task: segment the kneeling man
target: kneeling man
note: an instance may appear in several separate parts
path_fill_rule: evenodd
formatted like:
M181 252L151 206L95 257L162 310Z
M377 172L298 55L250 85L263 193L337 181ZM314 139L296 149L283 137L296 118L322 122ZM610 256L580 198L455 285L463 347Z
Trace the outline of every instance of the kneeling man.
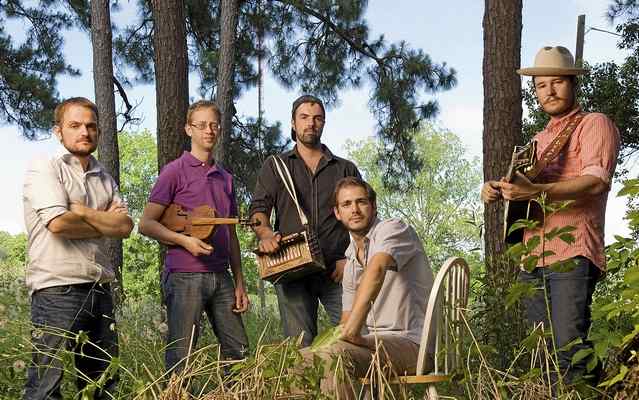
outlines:
M341 318L342 330L340 340L326 349L321 349L318 353L324 360L341 354L344 359L347 373L354 381L365 376L371 362L377 340L383 348L380 355L381 361L398 375L414 374L428 296L433 284L433 275L421 242L414 229L399 219L393 218L381 221L376 216L376 193L369 184L355 177L346 177L337 182L333 200L335 217L348 229L352 240L346 252L347 261L343 278L343 310ZM331 368L325 368L327 374L322 384L326 390L333 389L339 391L339 398L354 398L353 387L347 382L336 382L328 375L335 375Z

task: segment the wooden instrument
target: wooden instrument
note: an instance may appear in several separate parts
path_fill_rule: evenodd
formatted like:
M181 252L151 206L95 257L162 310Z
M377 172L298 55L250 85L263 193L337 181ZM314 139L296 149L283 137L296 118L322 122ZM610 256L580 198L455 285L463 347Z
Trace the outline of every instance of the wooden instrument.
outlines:
M274 253L263 253L255 250L260 271L260 275L262 279L274 282L285 282L292 281L306 275L326 270L318 239L299 203L290 173L283 160L277 156L273 156L272 159L279 176L283 183L287 192L291 197L299 215L301 223L304 228L302 232L290 234L282 238L280 242L280 249Z
M504 220L502 236L504 241L511 244L523 241L523 230L517 230L508 235L508 231L515 222L520 219L529 219L532 205L530 201L514 201L504 200ZM536 162L536 141L533 141L523 146L515 146L507 174L505 180L509 183L513 181L513 177L519 172L525 175L532 170Z
M216 210L207 205L199 206L190 211L186 211L179 204L171 204L165 210L159 222L172 231L205 240L212 236L215 230L218 225L231 225L235 224L250 225L255 225L260 222L249 222L248 220L237 218L218 218Z
M313 273L324 271L326 269L319 243L306 231L292 234L283 237L280 242L280 249L274 253L263 253L258 250L253 251L257 254L257 261L261 278L275 283L292 281Z
M536 155L537 151L536 141L533 141L524 146L515 146L512 156L510 165L505 179L508 183L513 181L517 172L524 174L529 180L534 181L547 165L557 157L568 142L571 135L582 120L586 114L581 112L571 117L566 126L553 140L543 152L538 159ZM520 219L543 219L543 213L538 203L531 200L521 201L512 201L504 200L504 212L502 237L505 242L513 244L523 241L523 229L516 230L509 235L508 231L515 222Z

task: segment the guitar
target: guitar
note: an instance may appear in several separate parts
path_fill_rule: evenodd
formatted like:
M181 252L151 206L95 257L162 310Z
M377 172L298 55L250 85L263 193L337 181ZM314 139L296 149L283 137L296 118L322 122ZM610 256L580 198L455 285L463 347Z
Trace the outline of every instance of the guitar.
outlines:
M509 236L508 231L515 222L520 219L527 219L530 217L531 205L531 200L521 201L510 201L504 199L504 211L502 239L507 243L514 244L523 240L523 230L519 230L512 232ZM525 175L534 169L536 161L536 155L537 141L532 141L523 146L515 146L513 152L508 170L505 179L510 184L518 171Z
M585 116L585 112L579 112L572 116L565 127L552 141L544 150L538 159L537 156L537 142L533 141L523 146L515 146L508 172L505 179L508 183L512 182L516 172L520 172L533 182L536 177L545 169L547 165L557 157L568 142L573 132ZM523 229L517 230L508 235L508 231L515 222L520 219L529 219L543 214L539 206L536 202L530 200L524 201L510 201L504 200L504 213L502 239L507 243L514 244L523 240Z

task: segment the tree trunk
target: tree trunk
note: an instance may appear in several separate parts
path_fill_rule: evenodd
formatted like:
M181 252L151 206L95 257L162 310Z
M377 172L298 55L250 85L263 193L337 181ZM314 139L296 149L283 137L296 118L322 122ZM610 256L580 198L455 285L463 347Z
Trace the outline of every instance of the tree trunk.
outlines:
M216 153L216 159L225 166L227 159L228 147L232 130L232 123L235 110L233 103L234 65L236 46L236 33L238 21L239 9L239 0L220 0L220 44L218 72L218 83L217 87L216 100L221 112L221 137L217 144Z
M521 80L516 71L520 66L522 19L522 0L485 0L485 12L483 20L484 42L483 76L484 90L483 125L483 162L484 180L497 180L506 174L514 145L521 144L522 139L521 126L522 113ZM498 269L498 258L507 249L502 239L503 202L495 202L485 206L484 214L484 236L486 264L490 274L491 266Z
M100 161L119 186L120 180L119 151L117 133L117 121L115 107L113 76L112 45L112 36L110 16L109 0L92 0L91 5L91 32L93 56L93 68L95 99L99 112L99 125L98 156ZM120 305L124 297L121 268L123 263L122 240L109 238L106 244L106 253L115 270L116 280L113 292L116 308Z
M188 138L184 132L184 128L188 106L188 64L184 12L184 4L182 0L153 0L154 42L157 125L158 170L167 163L177 158L188 146Z

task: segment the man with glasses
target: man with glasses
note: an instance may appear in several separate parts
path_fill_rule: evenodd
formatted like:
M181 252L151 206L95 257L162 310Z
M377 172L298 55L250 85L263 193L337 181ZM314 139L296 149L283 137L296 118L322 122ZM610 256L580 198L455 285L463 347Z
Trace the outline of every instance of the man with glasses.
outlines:
M238 214L232 175L213 160L213 151L220 134L220 111L216 104L210 101L200 100L188 108L185 132L191 139L191 151L164 166L152 190L139 225L140 232L167 245L162 283L169 327L165 357L166 368L177 372L183 368L185 360L194 350L199 332L202 310L206 313L220 344L222 357L226 359L243 359L248 352L248 340L240 315L248 309L249 303L241 266L239 242L233 225L220 225L206 242L197 238L171 231L159 222L166 208L171 204L176 204L188 211L202 205L207 205L215 209L220 218ZM230 265L232 277L228 270Z

